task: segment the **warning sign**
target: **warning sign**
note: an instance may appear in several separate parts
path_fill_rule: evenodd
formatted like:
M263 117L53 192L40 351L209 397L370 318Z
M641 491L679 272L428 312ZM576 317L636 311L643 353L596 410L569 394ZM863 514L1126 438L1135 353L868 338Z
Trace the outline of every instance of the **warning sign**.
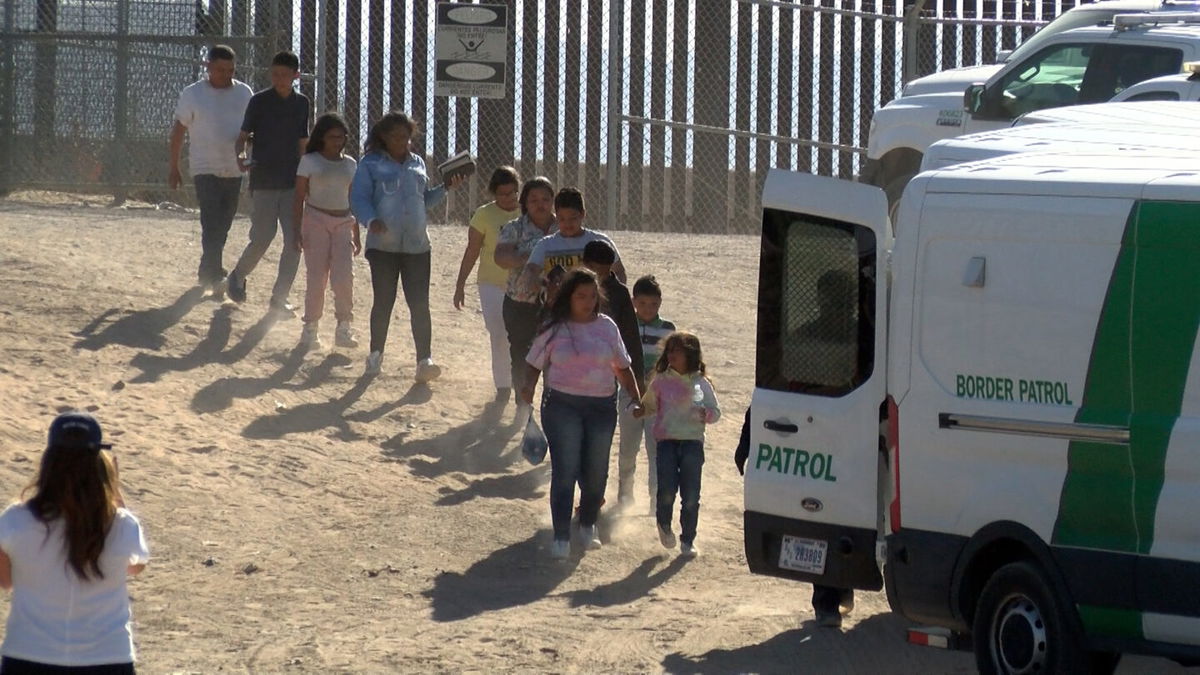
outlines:
M437 5L435 45L436 51L435 96L449 96L490 98L504 98L506 94L506 67L508 48L507 24L509 7L498 4L470 4L443 2Z

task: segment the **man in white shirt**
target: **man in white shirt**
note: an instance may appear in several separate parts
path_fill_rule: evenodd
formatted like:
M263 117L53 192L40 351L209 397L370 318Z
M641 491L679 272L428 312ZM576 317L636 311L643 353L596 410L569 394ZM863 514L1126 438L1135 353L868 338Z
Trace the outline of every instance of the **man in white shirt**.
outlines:
M222 265L223 248L237 209L242 180L235 149L247 105L253 93L249 86L234 79L235 53L229 46L219 45L210 48L206 65L207 77L183 89L178 102L170 138L170 161L168 183L173 190L182 184L180 161L185 131L189 142L189 169L193 179L200 212L202 251L198 274L199 285L211 288L214 297L223 298L226 272Z

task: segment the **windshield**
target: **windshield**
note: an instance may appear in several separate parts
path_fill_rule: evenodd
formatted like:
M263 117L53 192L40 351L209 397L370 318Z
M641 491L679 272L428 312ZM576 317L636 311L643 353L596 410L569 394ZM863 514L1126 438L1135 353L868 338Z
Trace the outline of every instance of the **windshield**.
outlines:
M1003 62L1007 63L1022 59L1033 52L1037 51L1042 42L1057 33L1076 28L1095 25L1099 23L1111 19L1115 14L1134 12L1138 10L1120 9L1093 9L1069 11L1056 18L1015 49Z

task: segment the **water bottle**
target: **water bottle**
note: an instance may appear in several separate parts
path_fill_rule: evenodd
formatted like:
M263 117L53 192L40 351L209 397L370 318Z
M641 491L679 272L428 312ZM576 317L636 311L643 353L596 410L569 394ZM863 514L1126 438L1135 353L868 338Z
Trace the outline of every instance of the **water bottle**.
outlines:
M705 396L704 392L700 384L696 383L693 387L692 399L694 408L693 414L697 421L705 422L707 416L707 412L703 404Z

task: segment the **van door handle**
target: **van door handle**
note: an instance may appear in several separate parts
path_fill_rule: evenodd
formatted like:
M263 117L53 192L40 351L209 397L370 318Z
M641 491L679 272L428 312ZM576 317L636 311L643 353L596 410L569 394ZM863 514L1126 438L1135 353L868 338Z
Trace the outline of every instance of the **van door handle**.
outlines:
M764 421L763 425L766 429L780 433L785 433L790 434L799 432L798 426L795 424L777 421L768 419Z

